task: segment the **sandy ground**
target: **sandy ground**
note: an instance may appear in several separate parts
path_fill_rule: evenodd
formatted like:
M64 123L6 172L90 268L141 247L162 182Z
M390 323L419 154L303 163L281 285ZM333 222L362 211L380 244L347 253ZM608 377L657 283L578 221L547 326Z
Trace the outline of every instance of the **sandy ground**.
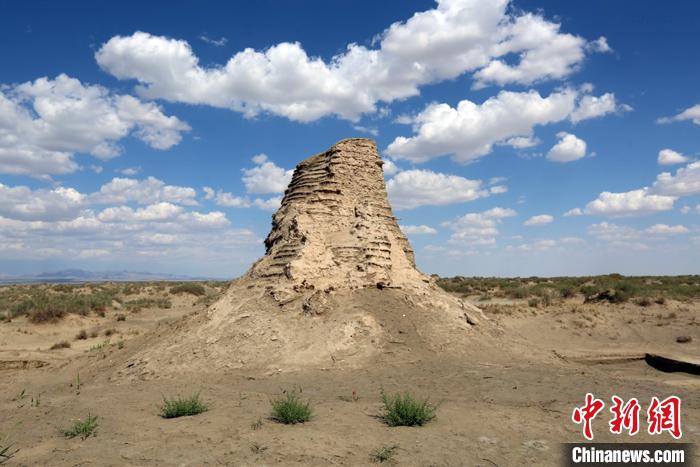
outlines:
M132 354L147 346L154 330L180 317L205 308L186 296L174 298L171 310L147 310L127 315L126 321L116 321L117 311L108 311L104 318L71 316L56 324L33 325L20 318L0 324L0 433L10 437L18 452L8 465L371 465L371 452L384 446L397 446L392 464L427 466L458 465L561 465L561 443L582 441L581 429L571 421L571 412L590 391L609 405L610 396L637 397L645 408L651 396L679 395L683 401L683 442L700 442L700 377L682 373L664 373L650 367L638 358L648 351L700 360L700 304L676 303L646 307L631 305L582 305L580 299L542 309L516 306L487 307L487 316L502 329L501 342L525 343L533 350L509 361L487 355L459 360L417 350L402 359L379 359L368 368L264 372L237 370L214 373L193 371L165 378L141 379L115 377ZM391 428L382 423L379 390L383 386L389 393L408 390L440 404L435 420L420 428ZM283 426L268 419L271 398L290 388L301 388L314 407L314 419L302 425ZM162 396L187 395L199 391L211 410L197 416L165 420L157 415ZM99 417L96 435L85 440L64 438L59 430L90 413ZM626 435L614 436L607 432L608 409L593 422L596 441L631 441ZM641 432L632 441L673 441L669 434L653 436ZM100 337L73 340L79 329L96 330ZM61 339L71 341L70 349L46 350ZM691 336L691 343L676 343L679 335ZM117 331L107 338L103 332L109 328ZM359 398L352 402L353 390Z

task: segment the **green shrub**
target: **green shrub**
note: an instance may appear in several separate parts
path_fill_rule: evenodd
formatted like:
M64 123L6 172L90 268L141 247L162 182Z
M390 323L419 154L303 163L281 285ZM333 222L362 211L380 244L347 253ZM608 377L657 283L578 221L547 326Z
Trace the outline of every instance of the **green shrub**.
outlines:
M392 396L388 396L382 387L381 394L384 405L385 412L382 417L388 426L421 426L432 420L436 417L436 407L429 403L427 399L423 400L419 400L407 393L403 395L399 394Z
M277 399L271 400L272 410L271 418L279 423L292 424L303 423L309 421L312 415L312 410L310 406L310 402L301 402L299 394L295 391L288 391L285 395Z
M31 309L33 303L31 299L26 299L14 304L13 304L9 311L10 311L9 315L11 319L12 318L18 316L27 314Z
M170 293L175 294L188 293L197 296L202 296L206 294L206 290L204 286L198 283L183 283L170 288Z
M575 288L567 286L560 288L559 292L562 298L571 298L575 296L576 292Z
M41 293L32 298L27 310L28 318L32 323L38 323L53 322L62 318L66 312L65 306L57 301L52 300L48 295Z
M201 401L199 393L198 393L186 398L178 397L170 399L164 397L164 401L160 408L160 416L167 419L185 416L193 416L204 412L208 410L208 406Z
M173 306L169 298L140 298L139 299L131 300L124 303L124 306L129 310L133 312L137 312L144 308L154 308L169 309Z
M595 295L603 291L598 286L592 285L584 285L580 287L580 291L583 295L587 297Z
M97 427L97 417L89 414L85 420L76 420L71 428L62 430L63 435L69 438L81 437L83 440L90 436L94 434L95 430Z
M529 296L529 294L528 290L524 287L518 287L516 288L512 288L506 291L506 295L510 298L517 299L523 299Z
M31 322L36 323L54 322L62 318L69 313L87 316L92 310L102 315L112 301L112 294L102 291L93 292L89 294L60 292L60 293L40 291L34 293L31 297L14 304L11 309L12 315L26 314Z

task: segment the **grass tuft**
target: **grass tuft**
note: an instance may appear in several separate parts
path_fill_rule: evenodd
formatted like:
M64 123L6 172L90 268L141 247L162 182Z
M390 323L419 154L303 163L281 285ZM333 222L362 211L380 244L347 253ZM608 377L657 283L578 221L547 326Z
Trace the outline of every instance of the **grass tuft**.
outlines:
M207 406L200 398L199 392L198 393L186 398L178 397L170 399L164 397L164 401L160 408L160 417L168 419L186 416L193 416L204 412L208 410Z
M10 445L3 446L5 445L0 445L0 464L4 463L12 458L18 451L18 450L11 451L12 446L10 443Z
M381 392L382 400L384 404L385 412L382 418L389 426L421 426L436 418L436 406L430 404L428 400L419 400L407 393L403 395L399 394L392 396L387 395L382 387Z
M267 447L260 444L256 442L252 442L250 446L251 450L254 454L261 454L268 449Z
M271 419L284 424L295 424L307 422L311 419L312 414L312 410L310 406L310 401L302 402L299 395L296 391L287 391L285 395L276 399L270 401L272 406L272 412Z
M250 425L251 430L255 431L263 427L263 422L262 418L258 418L258 420L257 420Z
M89 413L85 420L76 420L71 428L62 431L63 435L68 438L72 438L79 437L84 440L90 436L93 435L97 427L97 416L91 416Z
M375 450L370 453L370 460L375 463L394 462L394 456L399 445L391 445L389 446L383 446Z

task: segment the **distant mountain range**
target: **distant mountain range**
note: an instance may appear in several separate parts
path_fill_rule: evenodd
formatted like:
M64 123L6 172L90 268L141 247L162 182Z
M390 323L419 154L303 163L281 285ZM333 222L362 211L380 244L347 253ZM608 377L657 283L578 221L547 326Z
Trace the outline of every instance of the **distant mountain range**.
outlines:
M121 282L138 281L156 281L160 280L171 281L221 280L220 278L204 277L197 277L164 273L156 273L129 271L89 271L78 269L67 269L53 272L47 272L31 275L19 275L15 276L11 275L0 274L0 283L63 283L86 282L94 282L117 281Z

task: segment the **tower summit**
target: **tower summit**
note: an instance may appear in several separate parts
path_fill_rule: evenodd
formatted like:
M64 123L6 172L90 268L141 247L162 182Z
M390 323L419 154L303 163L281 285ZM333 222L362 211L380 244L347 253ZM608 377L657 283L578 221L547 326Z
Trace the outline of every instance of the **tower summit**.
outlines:
M265 242L267 254L255 263L247 275L270 288L279 300L288 300L295 294L329 289L375 287L402 287L411 283L428 281L427 277L416 270L413 251L406 237L399 227L388 200L382 165L375 143L368 139L348 139L339 142L326 151L306 159L297 166L279 209L273 217L272 228Z

